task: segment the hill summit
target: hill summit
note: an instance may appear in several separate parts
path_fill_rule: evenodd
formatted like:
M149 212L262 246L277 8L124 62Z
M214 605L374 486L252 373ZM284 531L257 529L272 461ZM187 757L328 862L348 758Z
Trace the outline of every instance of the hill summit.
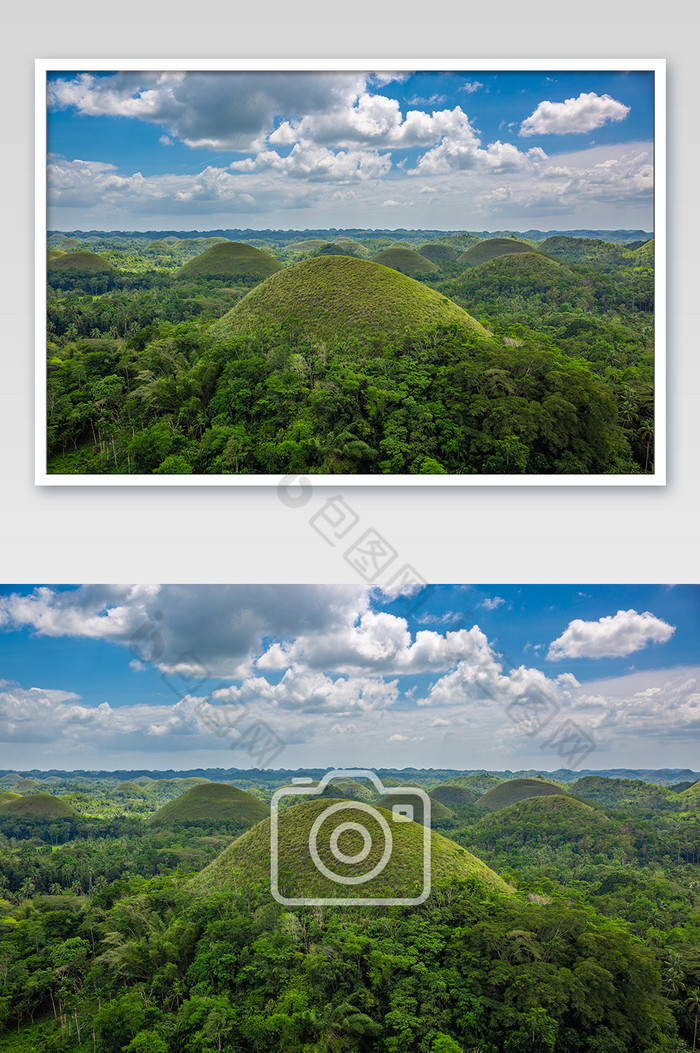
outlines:
M177 271L175 277L181 279L200 278L246 278L263 279L282 269L282 265L270 255L248 244L228 241L219 241L185 264Z
M193 786L163 806L149 819L149 823L157 825L202 820L237 822L248 826L261 820L269 814L269 806L246 792L228 784L218 783L203 783Z
M346 815L337 814L329 819L331 831L342 829L342 818L357 820L370 834L369 848L359 833L348 828L337 837L337 849L351 859L362 856L361 864L346 864L351 873L369 874L382 861L387 842L380 829L372 826L372 817L355 811L349 801L316 798L290 807L279 815L278 858L279 889L286 898L338 897L357 898L410 897L420 890L424 828L416 822L394 822L390 810L374 806L373 811L381 815L391 830L391 851L385 865L370 879L358 884L337 883L326 876L310 856L309 837L314 823L330 806L337 805ZM271 821L267 819L242 835L230 845L208 866L190 881L190 887L195 893L251 891L269 889L271 872ZM497 874L471 853L433 831L427 831L430 846L432 887L444 887L455 881L475 883L483 889L509 895L513 891ZM329 833L318 837L318 858L335 873L342 873L344 865L339 855L332 859L327 845L333 841Z
M465 311L450 300L419 282L375 262L344 256L325 256L311 258L290 266L269 278L250 292L210 329L213 335L224 337L262 331L269 327L286 325L308 337L324 340L346 334L367 341L380 335L396 337L409 333L425 332L440 324L456 324L478 336L489 337L487 331Z

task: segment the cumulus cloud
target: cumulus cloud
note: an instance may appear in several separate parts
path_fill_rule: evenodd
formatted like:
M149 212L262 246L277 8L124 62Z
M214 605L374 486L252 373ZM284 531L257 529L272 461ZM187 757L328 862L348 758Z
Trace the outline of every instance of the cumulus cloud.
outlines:
M346 105L364 90L367 74L345 73L211 71L207 72L117 73L102 75L85 73L58 78L49 85L48 106L57 109L71 108L86 116L111 116L138 119L157 125L193 148L249 151L263 148L267 137L275 128L276 121L282 114L311 114Z
M27 628L41 636L101 639L129 648L134 659L159 665L166 672L178 672L183 660L193 658L213 676L245 675L260 652L264 636L293 639L299 634L337 631L351 626L369 607L368 589L360 586L268 585L203 586L191 585L123 586L86 585L75 589L60 590L42 587L25 596L16 594L0 597L0 626L9 629Z
M498 140L488 145L485 149L480 146L478 140L448 135L436 146L424 154L419 160L414 173L421 175L432 175L454 171L476 171L495 174L512 171L526 171L531 173L538 170L548 157L541 148L535 147L527 151L521 151L515 145Z
M605 616L596 621L573 620L561 636L551 643L546 657L550 660L560 660L566 658L582 658L622 657L642 649L651 643L663 643L668 641L675 631L675 627L647 612L640 614L632 609L625 611L619 610L615 616Z
M548 134L560 135L576 133L586 133L601 127L608 122L618 122L625 119L631 108L605 94L601 96L592 91L561 102L542 101L528 118L522 122L519 134L525 136Z
M231 163L229 167L233 172L253 173L271 171L297 179L316 181L346 181L356 179L376 179L387 174L392 164L390 155L358 150L335 152L325 147L296 143L289 155L282 156L275 151L262 151L255 157Z

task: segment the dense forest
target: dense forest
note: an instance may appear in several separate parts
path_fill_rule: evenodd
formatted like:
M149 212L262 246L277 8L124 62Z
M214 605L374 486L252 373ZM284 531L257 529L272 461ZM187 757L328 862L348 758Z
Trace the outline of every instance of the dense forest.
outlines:
M269 838L269 800L274 789L289 782L284 772L244 772L212 782L204 777L129 773L4 775L0 780L0 1038L3 1049L45 1053L362 1053L682 1053L697 1049L700 998L700 783L691 778L673 783L599 775L438 772L412 770L410 782L426 788L434 804L433 839L434 888L425 903L409 907L285 907L271 899L265 846ZM329 795L347 801L372 799L369 790L339 783ZM308 805L293 800L285 814L291 823ZM403 773L386 773L386 784L400 784Z
M48 471L57 474L275 474L280 473L403 474L645 474L654 468L654 297L653 242L552 236L539 241L482 234L333 232L314 238L291 232L248 232L245 243L222 237L51 235L48 249L47 364Z

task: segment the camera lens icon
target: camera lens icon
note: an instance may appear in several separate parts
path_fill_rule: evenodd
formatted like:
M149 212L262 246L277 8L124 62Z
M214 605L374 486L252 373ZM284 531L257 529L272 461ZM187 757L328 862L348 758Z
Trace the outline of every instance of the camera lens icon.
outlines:
M308 776L291 779L292 784L276 790L271 799L270 830L270 889L274 900L285 906L364 905L368 906L415 905L425 902L431 890L431 856L430 799L427 792L416 786L384 786L379 776L367 769L330 770L317 782Z
M315 866L328 879L339 884L348 885L359 885L370 881L383 871L392 855L393 841L391 830L386 820L377 810L366 804L358 802L339 802L328 807L315 820L309 833L309 851ZM355 811L368 814L379 827L383 836L383 851L377 863L369 869L362 872L350 875L341 874L333 871L324 863L319 854L318 841L323 824L334 815L349 811ZM339 863L347 865L354 865L363 863L371 853L374 844L372 835L365 825L359 822L345 821L334 827L328 841L330 852ZM352 833L359 834L364 844L358 852L351 854L342 851L339 841L343 834Z

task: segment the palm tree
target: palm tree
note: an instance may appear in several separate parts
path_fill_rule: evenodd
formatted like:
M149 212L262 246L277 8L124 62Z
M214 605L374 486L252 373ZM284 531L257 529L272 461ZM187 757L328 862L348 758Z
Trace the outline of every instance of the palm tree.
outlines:
M697 1040L698 1026L698 1021L700 1017L700 989L696 988L689 992L689 997L685 1000L685 1004L689 1009L694 1018L693 1053L695 1053Z

